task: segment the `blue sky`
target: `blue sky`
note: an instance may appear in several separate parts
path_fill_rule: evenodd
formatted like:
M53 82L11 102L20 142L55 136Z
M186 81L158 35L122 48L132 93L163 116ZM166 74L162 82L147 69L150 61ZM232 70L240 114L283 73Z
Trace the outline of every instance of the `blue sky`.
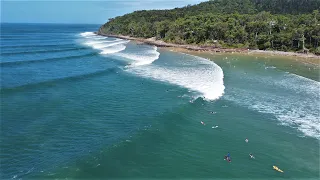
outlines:
M31 0L1 0L1 22L28 23L68 23L101 24L106 22L109 18L129 13L136 10L151 9L169 9L177 7L181 7L190 4L196 4L206 0L117 0L106 0L102 1L92 0L68 0L70 1L57 0L53 1L45 0L29 1Z

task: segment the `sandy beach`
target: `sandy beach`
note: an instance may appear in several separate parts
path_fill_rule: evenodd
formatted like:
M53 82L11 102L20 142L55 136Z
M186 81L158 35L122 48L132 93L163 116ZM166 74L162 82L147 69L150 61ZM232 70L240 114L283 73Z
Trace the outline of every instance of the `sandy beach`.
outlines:
M225 52L225 53L209 51L198 51L190 50L182 48L170 47L163 47L165 48L170 50L170 51L186 53L186 54L190 54L202 57L206 57L212 55L221 55L221 56L230 54L242 56L251 56L268 58L273 59L273 58L286 60L290 60L299 62L303 64L308 64L312 65L316 67L320 67L320 60L319 56L313 55L311 57L307 56L302 56L301 57L299 53L283 52L279 51L275 52L271 51L251 50L246 52Z
M297 57L305 59L308 59L308 63L310 58L315 60L311 60L312 64L318 64L320 59L320 56L311 53L305 54L293 52L274 51L256 50L252 50L244 48L219 48L212 46L207 46L189 45L179 44L167 43L161 40L157 40L154 38L145 39L141 38L137 38L128 36L118 35L105 34L100 32L96 32L96 34L103 36L114 37L122 39L132 40L135 41L151 45L156 45L154 46L161 47L170 48L171 50L183 52L190 51L203 52L224 53L237 53L257 55L261 55L280 56Z

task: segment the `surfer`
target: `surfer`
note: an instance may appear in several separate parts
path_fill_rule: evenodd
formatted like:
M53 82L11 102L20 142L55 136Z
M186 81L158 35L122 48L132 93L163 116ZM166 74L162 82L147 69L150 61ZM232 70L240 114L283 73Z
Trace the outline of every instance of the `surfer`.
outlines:
M206 124L202 121L201 120L201 124L205 125Z
M248 143L248 139L246 137L245 142Z
M273 166L273 169L282 173L284 172L276 166Z
M249 153L250 158L255 159L255 158L251 152L250 155Z
M228 152L229 153L225 156L225 160L228 160L226 161L231 162L230 153Z

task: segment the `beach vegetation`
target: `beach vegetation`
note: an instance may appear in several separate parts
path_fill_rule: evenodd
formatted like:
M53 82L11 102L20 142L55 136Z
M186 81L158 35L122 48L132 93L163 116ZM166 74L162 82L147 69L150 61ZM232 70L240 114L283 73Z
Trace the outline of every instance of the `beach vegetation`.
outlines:
M320 4L320 0L213 0L194 5L188 5L184 7L170 10L149 10L137 11L111 19L100 28L98 32L106 34L123 35L142 38L148 38L155 37L166 42L181 44L208 45L232 48L244 48L266 50L293 51L310 52L319 53L320 29L320 16L319 12Z

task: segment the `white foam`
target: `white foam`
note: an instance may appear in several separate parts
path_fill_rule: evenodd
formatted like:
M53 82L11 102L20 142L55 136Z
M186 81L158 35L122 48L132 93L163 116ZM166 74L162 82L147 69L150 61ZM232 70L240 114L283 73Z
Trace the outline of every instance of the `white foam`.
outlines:
M100 49L103 51L99 54L109 54L116 53L122 51L126 49L126 48L127 47L122 44L118 45L112 46L109 48Z
M114 42L123 41L121 39L117 39L112 41L111 40L107 40L99 41L94 40L88 41L83 44L87 45L92 45L97 44L110 43Z
M81 35L89 39L85 44L95 49L103 51L99 54L109 54L113 53L112 56L120 57L130 61L131 65L125 70L127 71L144 77L151 78L156 80L178 85L189 89L192 91L200 93L201 96L205 96L205 100L215 100L222 96L225 88L223 84L223 72L221 68L213 62L206 59L184 54L186 55L179 56L183 58L180 63L180 60L171 62L181 67L171 66L159 66L152 63L158 59L159 59L160 54L157 50L157 46L142 46L135 50L128 52L120 52L127 48L123 45L129 42L124 40L118 39L114 41L110 42L109 41L96 39L98 36L91 32L80 33Z
M97 49L103 49L107 47L113 46L121 44L125 44L129 42L130 41L117 41L119 42L108 43L94 44L91 45L92 48Z
M257 83L261 82L266 85L267 88L272 88L284 93L275 94L270 90L262 90L233 88L233 92L225 96L226 100L230 100L254 110L264 113L272 114L279 120L282 125L287 125L297 129L307 136L314 137L320 140L320 125L319 112L320 102L319 104L320 96L320 83L297 75L283 73L280 80L269 77L257 77L254 79L251 77L247 77L251 82L249 83L260 85Z
M98 37L92 36L87 36L89 37L84 37L88 39L99 40L107 39L109 37L105 37L97 36Z
M92 32L85 32L79 34L85 38L83 44L91 47L94 49L96 49L101 50L100 54L104 54L102 55L115 53L125 50L126 46L124 44L128 43L130 41L128 40L117 39L111 40L103 40L107 38L108 37L103 37L95 34Z
M320 90L320 83L316 81L294 74L286 74L285 76L285 80L280 82L278 80L277 83L278 85L282 85L286 87L294 90L298 92L307 93L314 96L319 96ZM292 84L296 84L296 86L292 86Z
M154 46L151 50L147 50L142 52L128 53L119 53L115 55L134 61L133 62L131 65L131 67L136 66L146 65L150 64L159 58L160 54L157 50L156 46L155 48Z
M274 66L265 66L265 69L276 69L276 67Z
M83 32L85 33L80 33L80 35L84 37L91 36L95 36L97 35L93 32Z
M225 88L223 82L223 72L221 68L213 62L205 59L193 56L188 55L188 59L185 58L180 62L182 67L162 66L151 65L147 66L141 66L133 67L126 70L144 77L153 78L153 79L178 85L200 93L203 97L204 95L206 100L213 100L217 99L223 95Z

